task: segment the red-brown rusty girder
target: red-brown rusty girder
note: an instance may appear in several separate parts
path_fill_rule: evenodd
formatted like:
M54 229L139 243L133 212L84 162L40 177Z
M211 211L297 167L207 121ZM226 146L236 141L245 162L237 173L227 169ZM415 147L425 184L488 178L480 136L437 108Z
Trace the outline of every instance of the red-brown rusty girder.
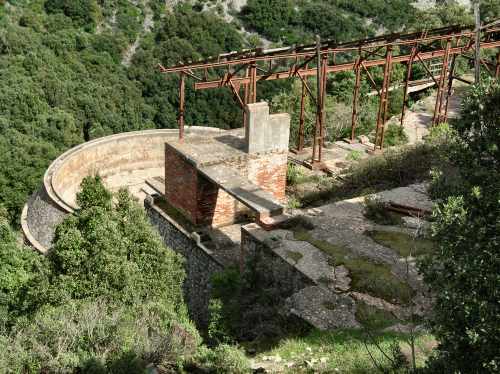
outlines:
M380 99L375 141L375 149L382 149L384 137L384 126L387 119L390 82L390 73L394 64L407 63L406 75L404 83L404 99L401 124L403 124L412 64L422 63L427 73L437 86L438 91L434 116L434 122L446 120L449 99L453 79L464 80L454 76L453 71L456 57L474 49L476 32L473 26L452 26L407 34L391 34L368 39L344 43L336 43L332 41L319 41L313 45L279 48L268 50L258 49L227 53L202 61L188 63L166 68L160 65L160 71L164 73L180 73L179 94L179 137L183 137L184 128L185 94L185 78L190 77L195 80L194 89L199 90L223 87L228 87L232 90L240 105L244 106L257 101L257 82L293 78L301 78L302 84L298 150L304 148L304 100L307 92L317 106L316 124L313 136L313 147L312 164L321 164L322 148L325 136L325 124L324 105L327 76L332 73L354 70L356 79L353 95L352 123L350 141L354 141L358 113L359 95L362 73L365 73L370 83L376 90ZM480 49L500 48L500 19L481 28ZM440 77L435 77L424 62L433 59L443 59ZM384 76L382 87L378 88L369 68L384 66ZM483 60L483 65L488 67L491 74L499 78L500 74L500 52L494 64ZM307 78L317 76L317 95L312 93L307 83ZM341 55L343 63L337 64L337 55ZM201 77L194 74L198 69L203 73ZM244 96L240 96L240 87L244 87ZM451 59L452 65L448 70L448 63ZM385 56L379 57L385 49ZM221 76L221 69L226 72ZM446 42L445 48L440 44ZM214 74L219 77L214 80ZM333 61L329 62L331 56Z

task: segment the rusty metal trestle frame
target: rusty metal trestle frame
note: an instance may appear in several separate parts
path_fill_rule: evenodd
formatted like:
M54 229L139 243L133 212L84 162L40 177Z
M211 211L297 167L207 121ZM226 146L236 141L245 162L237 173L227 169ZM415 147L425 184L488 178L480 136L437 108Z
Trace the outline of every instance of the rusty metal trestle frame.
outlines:
M355 80L352 103L350 142L354 142L356 138L356 129L359 113L361 83L364 75L379 97L374 150L383 150L384 132L389 110L389 93L391 89L391 74L394 64L403 63L407 65L403 86L403 107L401 115L401 125L403 125L408 98L408 90L411 83L412 65L421 63L428 76L428 81L437 85L437 91L433 122L435 124L447 120L449 98L452 92L453 79L467 81L454 75L457 57L472 58L466 53L475 49L475 45L478 41L481 49L500 48L500 20L496 20L476 30L474 26L452 26L407 34L393 34L344 43L338 43L329 40L323 41L318 38L315 44L264 50L260 48L228 53L195 62L181 63L171 67L159 66L161 73L179 73L179 106L178 123L180 140L184 135L186 78L194 79L194 90L200 90L224 87L230 88L243 111L244 127L246 123L245 104L257 102L257 82L285 79L300 79L302 83L297 151L303 151L305 144L305 99L308 94L316 105L316 119L313 133L311 165L321 167L326 128L324 107L328 75L339 72L352 70L355 75ZM500 78L500 51L494 61L481 61L486 70L496 78ZM441 70L438 77L434 75L425 61L440 61ZM379 88L370 69L383 67L382 84ZM313 93L307 81L309 77L316 77L317 93ZM243 87L243 94L239 93Z

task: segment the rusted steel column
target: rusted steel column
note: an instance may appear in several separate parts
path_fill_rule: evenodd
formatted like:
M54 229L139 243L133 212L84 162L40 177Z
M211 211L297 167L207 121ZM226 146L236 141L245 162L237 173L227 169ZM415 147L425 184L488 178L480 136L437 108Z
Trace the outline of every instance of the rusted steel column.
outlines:
M243 109L243 126L245 129L247 125L247 121L246 104L250 103L249 102L249 84L247 83L248 84L244 84L244 102L245 106ZM245 77L248 78L249 78L250 74L250 70L247 66Z
M317 109L313 149L312 164L320 164L322 161L322 149L324 145L325 129L325 116L324 109L326 86L328 59L327 55L320 57L318 48L318 62L317 105Z
M320 137L321 137L322 117L322 78L322 72L321 49L321 41L319 36L317 34L316 39L316 67L317 89L316 102L317 106L316 113L316 118L314 134L313 142L312 159L313 164L321 161L321 153L322 143Z
M441 115L443 100L444 92L446 88L448 68L449 53L451 48L451 39L448 39L446 43L445 55L443 57L443 62L441 71L439 81L438 89L436 95L436 100L433 118L432 123L434 125L438 124L441 119Z
M391 68L392 64L392 46L388 46L386 52L386 59L384 69L384 74L383 81L380 98L378 111L377 116L376 133L375 137L374 152L378 149L383 150L384 129L386 118L386 113L388 106L388 93L390 81Z
M408 99L408 90L412 72L412 67L415 56L418 52L418 45L415 45L412 49L410 58L407 64L404 89L403 98L403 103L401 116L400 121L400 125L403 126L405 117Z
M255 61L252 61L250 65L250 86L249 103L255 103L257 100L257 87L256 85L257 81L256 76L257 78L257 66Z
M179 138L181 141L184 137L184 123L185 101L185 73L181 71L180 75L179 86L179 111L178 120L179 134Z
M303 150L304 146L304 139L305 113L305 105L306 89L305 82L302 82L301 100L300 107L299 129L298 134L298 138L297 149L299 152Z
M457 55L453 55L452 57L451 64L448 76L448 86L446 95L445 100L445 105L444 114L440 120L440 122L446 122L448 118L448 114L449 100L451 95L452 95L454 75L456 59Z
M351 126L351 134L350 141L353 142L355 141L355 132L357 123L358 115L359 97L361 82L361 56L359 56L356 63L355 68L355 83L353 97L352 115Z

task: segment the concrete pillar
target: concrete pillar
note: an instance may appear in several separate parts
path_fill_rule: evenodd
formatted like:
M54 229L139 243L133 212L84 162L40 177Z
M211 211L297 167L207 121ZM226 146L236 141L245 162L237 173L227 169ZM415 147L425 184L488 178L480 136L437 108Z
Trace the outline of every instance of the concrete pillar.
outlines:
M271 151L284 151L288 150L289 137L290 131L290 114L284 113L269 115L269 107L267 102L260 102L246 105L246 110L248 122L246 128L246 144L248 153L259 153Z

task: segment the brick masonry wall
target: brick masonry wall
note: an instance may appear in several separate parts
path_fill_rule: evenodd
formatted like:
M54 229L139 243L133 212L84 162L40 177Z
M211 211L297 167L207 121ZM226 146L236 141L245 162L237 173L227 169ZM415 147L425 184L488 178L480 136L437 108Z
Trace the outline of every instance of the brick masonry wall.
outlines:
M223 270L225 268L210 253L208 250L198 245L193 238L162 211L146 198L144 203L146 212L152 224L159 232L166 246L179 253L185 258L186 279L183 286L185 300L188 306L190 316L196 323L200 327L207 327L209 314L208 309L211 291L211 279L214 274Z
M170 203L185 214L194 224L205 224L217 227L237 222L240 218L250 214L250 210L216 185L198 173L195 167L187 161L175 150L167 145L165 152L165 196ZM242 175L246 177L252 182L271 194L281 202L285 202L286 173L287 169L287 153L282 151L277 151L251 155L245 158L221 162L221 166L226 166L238 171Z
M234 223L236 221L249 212L248 208L239 202L226 192L213 183L199 174L198 185L198 215L197 219L199 223L209 224L214 227L218 227Z
M248 179L266 191L272 194L275 198L284 203L286 199L285 192L286 184L287 162L287 152L273 152L260 155L256 158L252 158L248 160Z
M187 161L173 149L166 144L165 149L165 197L170 204L179 210L194 223L198 224L198 208L197 204L198 184L198 174L194 166Z

